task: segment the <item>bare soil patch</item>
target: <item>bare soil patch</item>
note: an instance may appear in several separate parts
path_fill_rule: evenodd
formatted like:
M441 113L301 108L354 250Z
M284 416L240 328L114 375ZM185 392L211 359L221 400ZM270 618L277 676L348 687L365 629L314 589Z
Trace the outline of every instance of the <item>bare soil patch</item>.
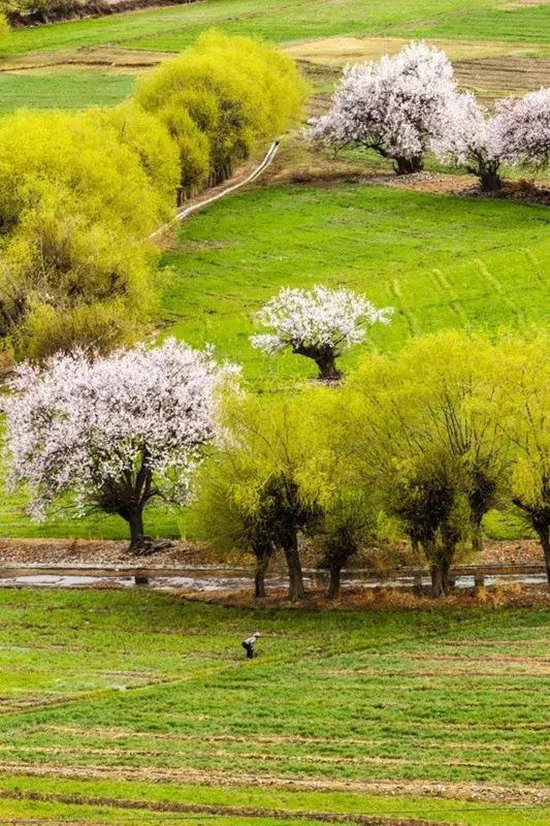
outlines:
M129 551L127 541L72 539L22 539L0 538L0 563L26 563L107 564L136 563L166 565L219 564L220 560L209 548L206 543L179 541L175 541L172 548L157 552L149 557L139 557ZM538 563L542 560L540 545L536 540L518 540L514 541L488 542L483 552L475 561L481 564L507 564ZM252 557L236 552L223 560L223 564L244 565L252 563ZM306 563L314 562L306 557Z
M522 95L530 91L536 91L542 86L550 86L550 58L541 58L514 56L510 54L505 56L491 57L486 57L479 59L465 59L456 61L454 65L460 85L466 88L475 90L481 97L490 98L513 95Z
M35 776L92 779L127 780L150 782L174 782L221 787L249 786L287 790L346 791L375 795L437 797L521 805L546 805L550 803L550 788L533 786L500 786L495 784L448 782L439 782L423 780L410 780L356 781L306 777L300 778L294 777L290 778L267 774L230 774L210 769L206 771L191 769L158 769L147 767L94 766L82 767L65 767L47 763L32 765L1 763L0 768L6 775L19 776ZM391 824L391 820L381 820L381 824Z

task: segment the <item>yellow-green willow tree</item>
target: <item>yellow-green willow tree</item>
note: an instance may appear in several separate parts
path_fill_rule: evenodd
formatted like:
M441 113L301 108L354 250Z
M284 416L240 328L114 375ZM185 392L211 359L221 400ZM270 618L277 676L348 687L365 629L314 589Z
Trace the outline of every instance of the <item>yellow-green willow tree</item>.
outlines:
M299 543L300 536L311 534L318 525L322 512L324 474L316 473L315 431L314 422L307 412L309 407L306 393L290 398L271 398L247 395L231 399L226 405L224 423L226 436L204 469L197 510L198 520L212 545L227 553L234 549L249 551L257 559L255 594L261 596L265 593L263 579L271 556L277 549L284 553L289 575L289 600L298 601L305 595Z
M543 552L547 577L550 586L550 336L540 335L529 341L509 340L501 342L498 347L498 357L495 362L497 392L494 396L491 411L510 443L511 457L511 470L509 480L509 494L512 501L520 510L539 539Z
M154 184L138 153L118 137L116 128L103 128L100 119L88 114L19 112L0 121L0 333L18 358L30 356L41 359L58 349L68 350L77 343L105 351L127 340L148 312L151 300L150 271L153 249L144 239L169 213L167 194Z
M343 392L339 406L339 422L342 448L356 465L366 490L376 489L387 513L398 519L413 543L421 548L430 568L434 596L443 596L450 591L450 569L459 546L470 545L478 549L481 541L481 523L486 512L495 505L508 462L508 442L489 402L496 396L494 368L496 349L485 338L454 333L444 333L413 340L395 357L373 356L366 358Z
M234 163L245 158L261 139L277 134L297 119L305 88L293 60L254 40L209 33L178 58L166 62L142 82L138 95L119 107L78 113L21 111L0 120L0 346L9 357L42 359L56 351L84 345L105 352L136 337L145 327L155 304L151 283L156 251L146 238L173 215L175 204L207 184L216 182L229 175Z
M307 87L298 72L295 61L267 45L247 37L234 37L212 31L202 35L195 45L173 59L164 62L149 75L141 80L136 97L138 103L146 110L155 114L167 125L171 135L181 148L181 192L183 197L205 183L216 184L231 175L235 163L245 160L261 140L274 138L299 119ZM192 125L205 137L201 146L197 140ZM190 153L190 141L195 151Z

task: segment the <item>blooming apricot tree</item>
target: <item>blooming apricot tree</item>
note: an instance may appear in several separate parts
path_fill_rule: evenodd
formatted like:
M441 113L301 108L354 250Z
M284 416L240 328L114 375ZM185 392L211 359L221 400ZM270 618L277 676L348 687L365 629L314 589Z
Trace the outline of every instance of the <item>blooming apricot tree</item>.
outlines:
M260 322L274 332L251 336L252 345L268 354L280 353L289 347L294 353L313 359L319 369L319 379L336 381L342 376L334 361L345 348L363 341L366 334L365 326L377 322L388 323L393 312L392 308L378 309L364 297L344 289L333 290L320 286L316 286L311 290L283 288L278 295L269 301L258 314Z
M207 445L217 434L217 389L224 376L236 369L218 367L209 351L198 351L169 338L160 348L148 349L142 346L93 360L82 351L53 357L44 369L26 363L18 367L12 386L13 393L6 403L11 485L23 483L28 486L31 514L39 521L58 497L67 497L78 505L81 514L91 507L121 516L129 524L132 550L140 550L143 544L143 511L148 502L157 496L171 502L184 503L189 496L191 479Z
M537 169L547 166L550 161L550 88L542 88L535 92L529 93L519 100L504 100L499 102L496 119L503 147L503 158L511 164L527 166Z
M333 98L332 108L328 114L315 120L309 133L310 139L320 144L334 147L359 146L372 149L384 157L391 159L398 175L420 171L429 141L447 104L448 98L457 92L451 64L444 52L430 47L423 43L412 43L393 57L385 55L378 63L368 62L345 68L343 79Z
M498 190L501 186L499 171L503 150L503 145L497 119L489 114L488 110L480 104L471 93L449 95L435 135L431 141L431 148L442 162L464 167L469 172L477 176L484 191Z

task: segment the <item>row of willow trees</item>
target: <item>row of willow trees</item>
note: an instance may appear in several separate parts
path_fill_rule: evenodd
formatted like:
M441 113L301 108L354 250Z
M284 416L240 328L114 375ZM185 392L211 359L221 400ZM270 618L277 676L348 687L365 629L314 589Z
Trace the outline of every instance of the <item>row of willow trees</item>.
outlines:
M152 273L156 252L148 236L173 215L176 205L206 186L221 181L262 142L276 136L298 118L306 90L292 59L257 41L207 31L189 50L161 65L140 81L136 94L121 106L73 113L19 111L0 120L0 360L42 359L57 351L86 346L104 353L141 335L155 307Z
M319 566L330 571L329 596L338 593L341 570L359 554L376 548L390 564L399 562L395 538L404 535L423 556L431 574L433 595L440 598L451 591L450 569L458 553L473 554L482 548L484 518L491 509L517 510L540 539L550 583L550 338L543 336L527 342L508 338L492 344L487 338L451 332L411 341L397 356L368 356L342 386L313 386L287 395L238 396L227 405L225 441L204 464L199 474L199 494L195 509L205 535L224 554L236 548L252 553L257 561L256 596L265 596L265 576L274 553L283 551L288 566L290 599L299 601L304 595L301 556L304 547L317 549Z

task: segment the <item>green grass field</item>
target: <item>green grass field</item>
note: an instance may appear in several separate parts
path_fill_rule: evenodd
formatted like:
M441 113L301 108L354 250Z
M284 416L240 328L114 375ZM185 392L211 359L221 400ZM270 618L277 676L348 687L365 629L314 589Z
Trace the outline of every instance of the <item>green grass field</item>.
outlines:
M46 53L72 52L72 64L81 50L95 48L178 52L189 45L205 28L216 27L230 33L257 36L281 45L322 38L349 36L368 38L386 37L437 39L508 44L515 54L540 57L550 55L550 9L547 4L513 4L506 0L439 0L437 7L429 0L295 0L290 8L286 0L203 0L194 3L16 30L0 45L0 53L8 59L31 57ZM60 107L71 108L116 102L131 91L130 78L89 72L86 80L82 67L67 66L67 71L57 77L47 73L26 77L7 71L0 79L0 113L21 105L35 108Z
M0 591L0 663L2 678L0 701L0 819L33 818L61 822L249 823L244 815L232 817L232 807L260 810L250 822L270 823L275 810L287 811L289 824L297 812L354 813L424 817L432 823L481 824L487 826L550 823L549 797L536 798L550 779L549 715L544 690L548 679L550 610L534 609L326 612L281 610L256 612L183 602L177 597L141 592L80 592ZM261 656L251 663L244 660L239 640L256 625L262 629ZM220 811L177 817L177 805L216 806ZM485 790L485 803L468 800L481 785ZM167 805L164 814L146 809L157 802ZM127 810L128 801L141 801L137 809ZM19 800L6 796L18 790ZM523 806L516 803L522 788Z
M134 89L135 78L129 75L117 75L83 72L65 72L57 74L0 74L0 114L21 108L44 109L58 108L69 109L81 109L85 100L86 106L104 106L115 105L129 96Z
M550 212L546 207L483 199L428 194L349 183L339 183L329 186L266 187L245 192L208 208L180 227L178 251L166 253L159 279L165 313L174 322L168 331L197 345L207 341L216 345L221 356L243 363L245 376L256 384L271 386L316 375L309 361L292 355L275 358L264 357L250 346L248 337L254 330L254 313L283 286L344 285L365 294L379 306L394 306L396 313L391 325L372 328L371 346L386 351L400 347L408 337L454 327L497 333L502 327L529 332L548 320L550 245ZM348 369L363 351L359 347L342 360Z
M204 27L215 26L229 32L263 37L277 43L345 35L368 37L380 36L429 37L511 41L539 47L550 47L550 10L545 4L520 6L499 0L439 0L435 8L431 0L347 0L294 0L290 8L286 0L206 0L193 4L128 13L104 18L57 24L45 27L16 31L2 46L3 54L20 55L33 52L111 44L133 48L179 50L190 43Z

